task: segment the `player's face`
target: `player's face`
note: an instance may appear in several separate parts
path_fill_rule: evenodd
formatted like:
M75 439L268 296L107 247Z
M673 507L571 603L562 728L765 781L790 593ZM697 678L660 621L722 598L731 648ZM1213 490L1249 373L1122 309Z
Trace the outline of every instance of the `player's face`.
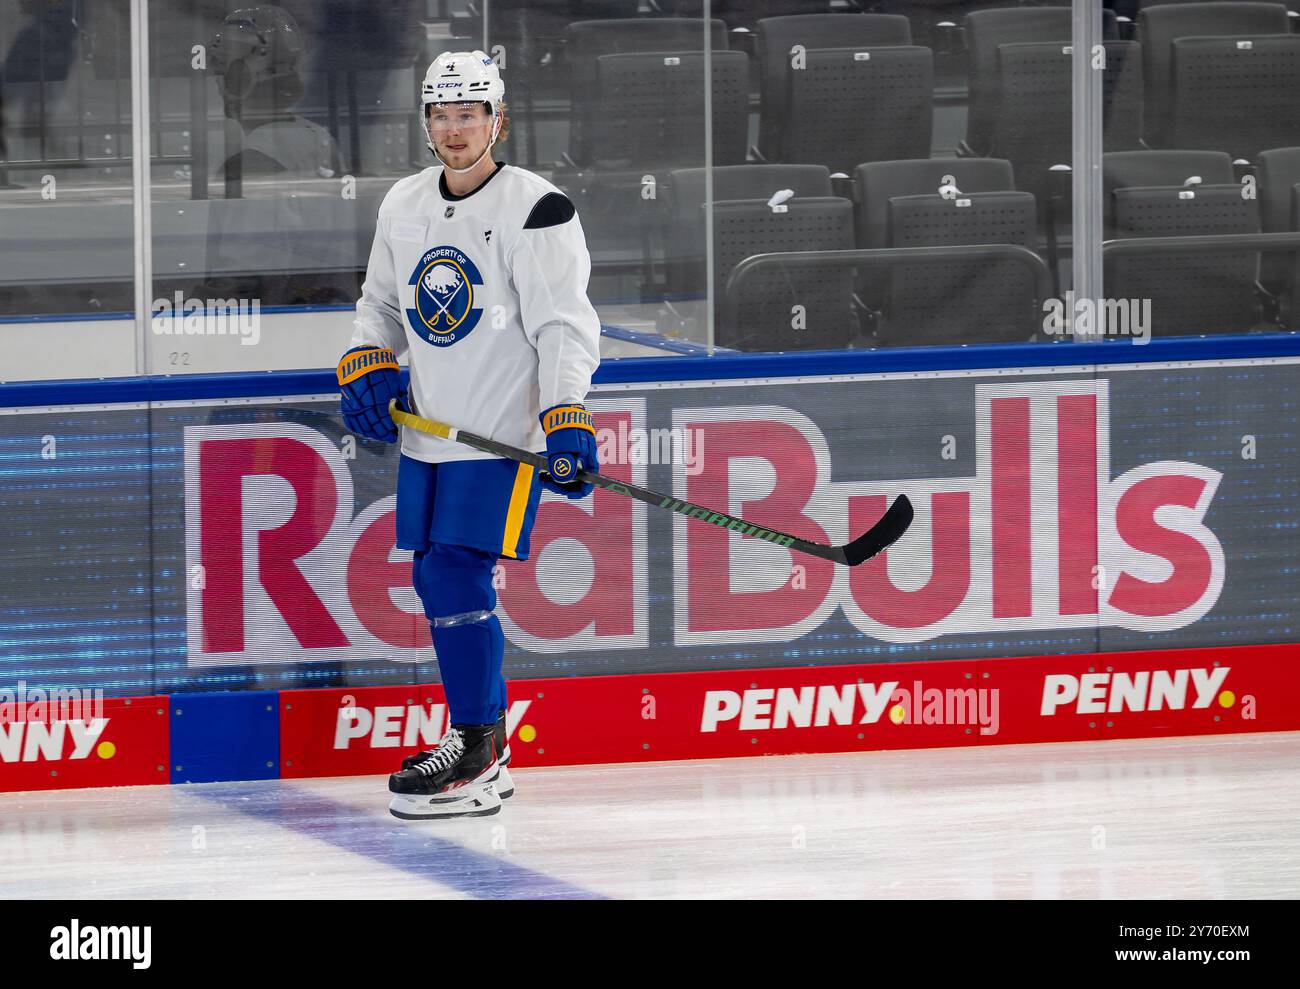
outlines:
M427 121L430 138L441 158L454 168L469 167L482 156L491 138L493 118L489 110L481 103L464 104L433 104L429 109Z

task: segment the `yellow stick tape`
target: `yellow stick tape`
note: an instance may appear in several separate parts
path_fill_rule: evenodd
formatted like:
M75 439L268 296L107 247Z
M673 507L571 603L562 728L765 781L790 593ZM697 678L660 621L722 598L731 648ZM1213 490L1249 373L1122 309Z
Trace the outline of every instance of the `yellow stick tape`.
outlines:
M449 425L425 418L409 413L397 408L396 399L391 399L389 405L389 412L396 423L426 433L446 439L453 439L457 429Z

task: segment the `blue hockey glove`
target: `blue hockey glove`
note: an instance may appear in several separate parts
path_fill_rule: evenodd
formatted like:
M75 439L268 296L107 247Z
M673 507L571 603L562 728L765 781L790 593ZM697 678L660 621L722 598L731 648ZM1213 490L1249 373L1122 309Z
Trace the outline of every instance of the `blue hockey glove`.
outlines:
M542 412L539 418L546 435L549 478L542 478L543 486L570 499L579 499L591 493L594 485L576 480L582 470L598 474L600 467L596 449L594 420L583 405L559 405Z
M402 397L399 366L393 352L389 349L370 346L352 348L341 359L337 372L340 389L342 414L346 428L366 438L393 443L398 437L397 428L389 412L389 399Z

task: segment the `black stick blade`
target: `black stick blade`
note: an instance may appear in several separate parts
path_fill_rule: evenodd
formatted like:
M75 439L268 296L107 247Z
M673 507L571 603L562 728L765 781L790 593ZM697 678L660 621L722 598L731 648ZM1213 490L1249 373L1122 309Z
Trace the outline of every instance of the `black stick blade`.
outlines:
M904 495L899 495L878 522L856 539L841 548L844 557L843 562L849 566L856 566L876 556L895 542L906 532L914 517L914 510L908 498Z

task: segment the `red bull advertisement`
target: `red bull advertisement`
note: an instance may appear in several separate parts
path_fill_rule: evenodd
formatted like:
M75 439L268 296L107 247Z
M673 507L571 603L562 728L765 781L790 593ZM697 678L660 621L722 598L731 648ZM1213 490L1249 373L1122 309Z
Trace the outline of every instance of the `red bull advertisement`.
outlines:
M771 541L666 512L600 489L579 503L543 496L528 562L502 561L495 576L510 680L928 662L1290 644L1296 641L1298 533L1289 510L1300 480L1295 456L1297 365L1282 361L634 383L599 387L590 397L605 474L817 542L844 543L871 525L891 499L905 493L917 510L912 529L885 553L857 568L838 567ZM437 684L436 656L410 581L410 557L394 548L395 447L356 439L343 428L333 394L11 410L5 417L5 440L24 460L0 491L12 535L0 551L5 649L0 685L99 688L111 699L204 690L249 691Z
M653 436L647 398L610 395L592 400L606 474L643 485L652 477L675 496L818 542L841 543L873 524L895 496L906 493L918 511L911 531L889 551L852 570L793 552L784 546L664 513L604 490L579 504L548 496L539 509L530 561L501 563L498 576L500 608L512 652L544 657L599 655L602 673L626 656L626 668L688 668L695 653L756 647L789 657L788 645L835 642L843 659L926 655L926 644L981 640L971 652L1002 652L1009 643L1121 630L1148 636L1187 630L1214 608L1226 588L1227 561L1223 542L1209 518L1225 474L1209 457L1187 459L1179 443L1158 457L1116 467L1112 446L1117 412L1108 378L1067 376L1059 379L963 382L965 414L900 457L882 454L916 433L916 421L873 419L870 431L827 415L813 416L804 402L748 402L742 388L728 389L730 404L692 404L690 388L668 410L668 441ZM394 549L394 497L359 500L359 473L376 469L347 444L298 421L184 426L186 659L189 666L382 659L417 664L433 657L428 628L410 585L409 554ZM912 469L922 452L935 462L928 475ZM822 395L787 387L789 399Z

